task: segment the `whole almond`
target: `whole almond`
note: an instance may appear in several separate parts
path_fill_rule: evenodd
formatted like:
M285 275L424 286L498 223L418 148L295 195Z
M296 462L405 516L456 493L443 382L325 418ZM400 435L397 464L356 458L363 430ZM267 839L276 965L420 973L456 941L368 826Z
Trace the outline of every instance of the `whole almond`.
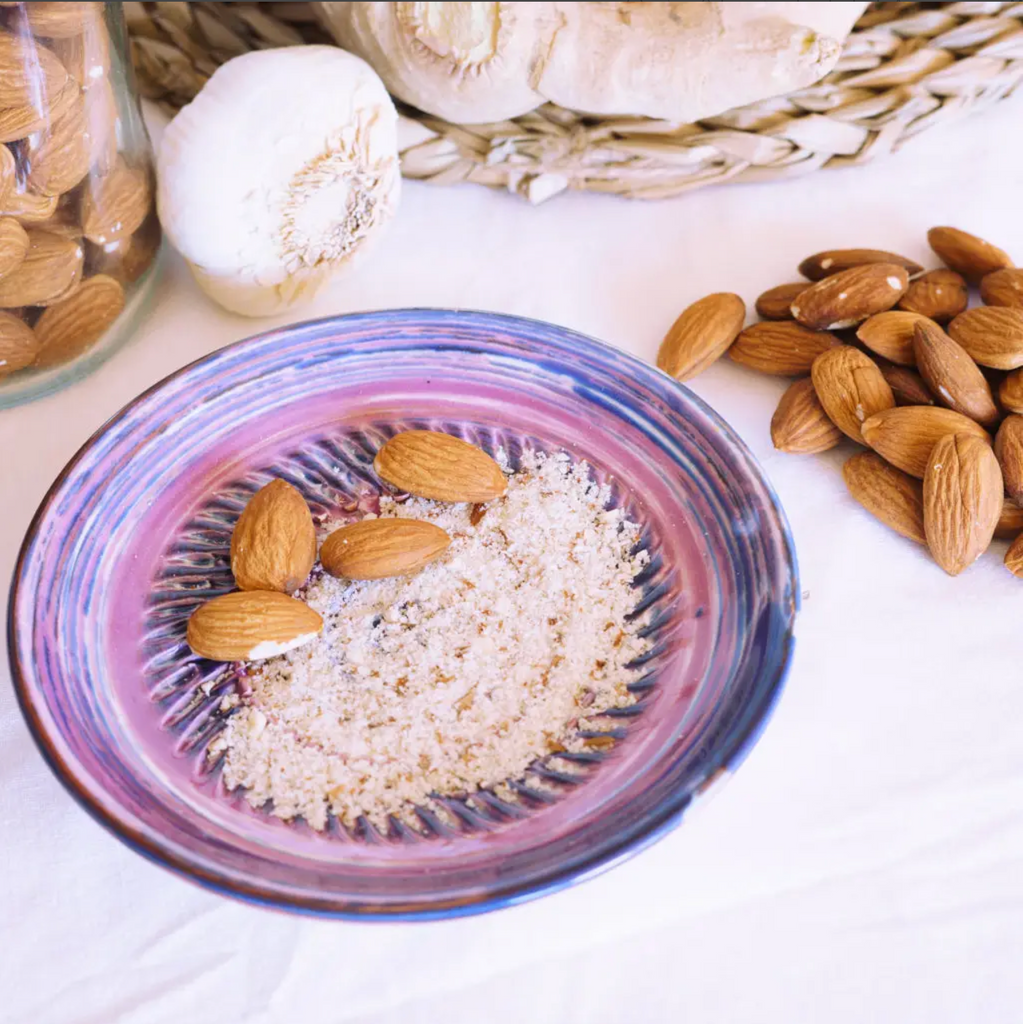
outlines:
M874 452L861 452L848 459L843 466L843 477L851 495L871 514L903 536L921 544L926 544L923 517L923 492L921 482L890 465Z
M315 561L317 547L315 529L310 511L303 496L295 487L283 480L275 479L257 491L249 501L235 525L231 540L231 567L237 586L244 591L275 591L290 593L304 584Z
M75 288L81 279L84 257L82 246L73 240L33 229L28 231L29 244L25 256L15 268L0 278L0 307L46 305L59 300Z
M932 249L947 266L972 282L978 282L986 275L1000 269L1014 266L1007 253L981 238L955 228L942 226L929 229L928 241Z
M18 317L7 312L0 311L0 379L32 364L38 352L38 343L33 329Z
M934 406L935 402L934 398L928 389L921 376L914 370L885 361L878 364L882 374L891 388L897 405L901 406L912 405Z
M59 60L51 51L28 38L5 31L0 31L0 108L7 109L34 105L46 110L68 82L68 74Z
M0 216L11 216L24 225L33 225L41 223L53 216L57 208L59 196L41 195L28 191L10 191L5 197L0 212ZM11 151L5 147L0 146L0 154Z
M507 481L498 464L478 447L446 433L420 430L398 433L384 444L375 457L374 468L380 478L401 491L437 501L484 503L501 496L506 489Z
M923 267L914 261L887 251L871 249L841 249L821 252L807 258L799 266L799 272L812 281L818 281L845 270L858 266L881 263L901 266L912 279L923 272Z
M1006 567L1013 575L1023 578L1023 533L1020 533L1009 546L1004 557L1004 563Z
M320 633L323 623L319 614L302 602L279 592L255 591L238 591L214 598L194 611L187 623L187 642L194 652L202 657L220 661L240 661L259 660L275 656L308 643Z
M987 305L1009 307L1023 310L1023 269L1007 268L992 272L982 279L980 285L980 293L983 300Z
M81 33L90 22L100 15L100 4L95 2L45 2L45 3L28 3L26 15L30 29L36 35L54 38L64 38Z
M839 329L852 326L875 314L892 308L904 294L908 286L908 277L905 268L892 263L876 263L853 267L825 278L801 293L791 306L794 318L807 327L820 330Z
M929 322L927 317L917 313L900 310L890 310L870 317L857 327L856 336L867 348L892 362L907 366L915 366L915 357L913 349L914 329L919 322Z
M30 190L41 194L58 196L74 188L88 173L92 158L93 136L86 116L85 105L78 87L74 86L77 94L64 111L51 120L47 129L30 136L19 144L23 162L28 170L27 179Z
M895 404L893 395L876 364L861 351L850 346L839 346L823 353L814 361L811 372L814 388L827 415L842 432L858 443L864 443L861 427L865 420L883 410L893 408Z
M0 221L0 278L9 273L21 263L27 253L29 245L29 239L28 235L22 226L16 219L9 217L2 217Z
M11 150L3 145L0 149L0 210L6 209L8 199L16 189L17 185L18 172L17 163Z
M1017 369L1008 373L999 386L999 399L1003 407L1010 412L1017 413L1023 413L1023 369Z
M994 451L999 463L1004 481L1005 493L1018 504L1023 504L1023 415L1014 414L1007 417L1000 426L995 438Z
M862 432L865 442L891 464L917 478L923 478L931 451L939 439L954 432L970 434L990 444L990 436L980 425L959 413L943 408L924 406L904 406L881 411L864 422Z
M1010 540L1023 533L1023 507L1018 506L1010 497L1004 497L1001 514L995 529L994 535L995 539Z
M69 80L58 94L50 96L39 96L31 104L8 107L0 110L0 142L14 142L36 132L46 131L51 122L62 115L75 101L78 90L77 84Z
M770 428L773 445L776 449L790 453L811 454L826 451L838 445L842 441L843 434L828 417L817 396L813 383L808 377L791 384L782 397L772 418Z
M451 543L451 538L443 529L427 521L408 518L386 518L360 521L344 526L330 534L321 547L320 558L325 570L333 576L357 580L371 580L412 574L441 556Z
M35 364L40 369L66 363L88 350L99 340L124 309L125 297L123 288L119 282L106 275L95 275L86 280L68 297L47 307L36 322L35 331L39 345L39 351Z
M58 235L62 237L79 241L83 238L83 231L75 213L69 204L59 208L49 217L33 226L38 230Z
M739 296L731 293L715 293L702 298L685 309L666 334L657 356L657 366L679 381L686 381L698 375L721 356L733 342L742 328L746 313L745 304ZM143 219L148 208L148 197L142 213Z
M945 323L966 309L968 305L969 296L968 285L964 278L953 270L940 269L926 273L911 283L907 291L898 304L900 309L920 314L940 323Z
M787 320L792 318L791 307L792 302L808 287L805 281L783 284L767 290L758 297L755 304L756 313L762 318L768 320Z
M742 330L728 351L728 357L739 364L763 373L781 376L799 376L809 373L814 360L824 351L841 344L838 338L830 333L811 330L793 321L769 321L755 324Z
M979 307L960 313L949 325L948 332L971 356L979 364L996 369L1009 370L1023 366L1023 311L1006 307Z
M130 237L100 248L90 244L87 248L89 262L98 271L115 278L123 284L131 283L139 279L152 265L159 248L160 239L159 228L155 218L151 218L150 223Z
M928 546L935 560L949 575L957 575L975 561L990 545L1003 505L1002 480L997 460L989 445L974 436L956 434L943 437L934 446L925 469L923 489L925 534Z
M109 174L90 178L83 191L80 216L85 236L95 244L103 246L130 236L141 226L152 206L148 171L134 168L120 160Z
M81 86L86 89L95 84L108 79L111 67L110 39L101 14L97 12L97 16L86 19L81 32L62 38L53 38L49 46L64 66L70 76Z
M987 380L966 351L943 331L935 322L925 320L916 324L914 335L914 351L919 372L940 404L961 413L990 429L996 422L1000 415Z

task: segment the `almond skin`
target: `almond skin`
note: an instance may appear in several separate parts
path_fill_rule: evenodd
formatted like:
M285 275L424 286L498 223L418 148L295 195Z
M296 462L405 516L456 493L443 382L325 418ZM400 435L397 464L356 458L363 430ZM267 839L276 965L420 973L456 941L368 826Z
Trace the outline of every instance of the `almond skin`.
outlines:
M968 285L964 278L956 272L945 269L939 269L925 274L916 280L912 281L906 293L899 302L899 308L906 311L918 313L940 323L945 323L966 309L968 305L969 295Z
M853 267L878 263L893 264L903 267L911 279L923 272L923 267L916 262L896 254L881 250L869 249L842 249L822 252L806 258L799 266L799 272L812 281L817 281Z
M893 308L908 288L908 277L905 268L892 263L875 263L854 267L828 277L811 286L794 301L791 308L795 319L811 329L830 330L853 326L873 315Z
M35 106L49 108L68 82L68 74L58 58L45 47L24 36L0 30L0 108L8 109L16 107Z
M0 221L0 278L14 270L22 261L27 253L29 245L29 237L23 227L16 219L9 217L2 217Z
M1003 500L1002 511L994 532L995 539L1012 540L1023 532L1023 507L1019 506L1006 496Z
M843 435L828 417L816 394L812 380L806 378L795 382L784 393L772 418L770 427L773 445L778 450L790 453L807 454L819 453L835 447L841 442Z
M68 37L51 39L50 47L60 60L71 77L85 89L108 79L111 66L110 39L100 12L87 21L80 32Z
M86 280L68 297L47 307L34 325L39 345L39 352L35 365L40 369L63 364L90 349L103 335L124 309L125 297L123 287L110 276L96 275Z
M1014 414L1007 417L1000 426L995 438L994 451L1000 466L1004 482L1005 492L1017 505L1023 503L1023 415Z
M980 282L980 294L985 304L992 306L1000 306L1023 309L1023 270L1010 268L995 271L985 276Z
M82 95L76 95L71 103L49 122L48 128L30 136L19 144L23 163L28 169L27 180L31 191L45 195L59 196L75 187L88 173L92 156L93 134L90 130ZM77 91L77 86L72 83L72 87Z
M952 320L948 329L950 336L962 346L978 364L995 369L1010 370L1023 366L1023 311L1006 307L978 307L964 312Z
M1014 266L1007 253L979 237L952 227L940 226L928 230L928 241L932 249L947 266L971 282L979 282L984 276L997 270Z
M478 447L451 435L441 432L416 430L397 434L386 442L375 457L374 468L380 478L400 491L437 501L484 503L501 496L506 489L507 481L498 464Z
M278 479L270 482L253 495L235 525L231 541L231 566L237 586L244 591L272 591L291 593L305 583L316 557L316 535L311 513L301 493L289 483Z
M240 661L259 660L280 654L309 642L321 631L323 623L319 614L300 601L281 593L261 591L239 591L217 597L196 609L187 622L187 643L197 655L217 661Z
M35 359L39 348L38 340L32 328L18 317L4 311L0 311L0 380L10 374L30 366Z
M762 293L757 299L755 305L756 312L763 320L787 320L792 318L791 304L809 285L804 281L776 286Z
M891 466L874 452L861 452L848 459L843 467L843 477L851 495L870 513L901 535L920 544L926 544L923 517L923 491L921 482Z
M928 319L920 314L902 310L891 310L871 316L857 328L856 337L870 350L894 363L906 366L915 366L915 358L913 347L914 330L917 324Z
M93 2L48 2L28 4L26 15L30 28L35 35L53 38L65 38L81 34L91 20L99 16L100 4Z
M131 167L120 159L108 175L91 177L83 189L81 204L81 223L85 237L98 246L104 246L127 238L140 228L150 209L152 195L148 174L145 170Z
M809 373L814 360L824 351L841 344L836 336L826 332L814 331L792 321L767 322L752 324L740 333L728 351L728 357L739 364L763 373L780 376L801 376Z
M895 404L892 392L875 363L861 351L850 346L840 346L823 353L814 361L811 372L814 388L827 415L842 432L858 443L865 443L861 431L861 426L865 420L883 410L893 408Z
M915 477L922 479L933 447L942 437L955 433L970 434L987 443L991 440L987 432L978 424L961 414L948 409L924 406L904 406L882 411L863 422L862 431L865 442L891 464Z
M926 320L915 325L914 346L916 362L922 377L940 404L963 414L988 428L994 427L1000 416L987 380L971 357L934 322Z
M41 195L28 191L10 190L4 197L0 216L11 216L26 226L40 223L53 216L56 210L59 197ZM5 147L0 147L0 165L3 161L2 154L11 152Z
M1023 578L1023 532L1012 541L1004 557L1004 563L1006 567L1013 575Z
M935 444L927 464L923 483L925 533L928 546L936 562L950 575L957 575L975 561L989 546L1002 510L1002 479L997 460L988 444L973 436L954 434L942 438Z
M1007 374L999 386L999 401L1007 411L1015 413L1023 413L1023 370L1015 370Z
M745 304L739 296L731 293L715 293L702 298L685 309L666 334L657 356L657 366L678 381L686 381L700 374L727 350L742 328L746 313Z
M333 532L323 543L319 557L324 568L332 576L357 580L371 580L412 574L441 556L451 543L451 538L443 529L430 522L407 518L385 518L359 521L345 526Z
M80 284L84 260L84 250L77 241L33 229L28 232L29 245L24 257L16 267L0 278L0 306L9 308L19 306L48 305L64 298Z
M15 158L11 150L6 146L0 148L0 210L5 210L9 198L17 186L18 170Z
M933 406L935 402L934 397L929 391L921 376L914 370L885 361L878 364L883 376L891 388L896 402L897 406L916 405Z

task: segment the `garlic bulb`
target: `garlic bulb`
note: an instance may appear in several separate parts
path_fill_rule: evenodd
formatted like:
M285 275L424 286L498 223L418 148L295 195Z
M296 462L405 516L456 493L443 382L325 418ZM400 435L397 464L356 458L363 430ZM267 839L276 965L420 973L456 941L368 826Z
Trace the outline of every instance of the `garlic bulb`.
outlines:
M272 315L311 297L333 274L350 263L394 214L400 190L395 109L380 79L364 61L333 46L300 46L249 52L221 66L191 104L183 108L166 129L158 155L160 220L171 242L185 258L202 289L225 308L248 316Z
M587 113L641 115L686 122L809 85L827 73L838 59L842 41L867 4L858 2L568 2L564 3L430 2L317 3L319 13L341 46L367 59L395 95L418 108L456 123L493 122L521 115L548 101Z

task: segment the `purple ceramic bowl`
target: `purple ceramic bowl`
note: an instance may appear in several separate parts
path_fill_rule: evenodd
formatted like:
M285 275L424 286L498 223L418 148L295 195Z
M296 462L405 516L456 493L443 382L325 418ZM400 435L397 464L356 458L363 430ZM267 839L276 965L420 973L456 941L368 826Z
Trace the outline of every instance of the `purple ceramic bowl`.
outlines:
M494 314L436 310L405 310L331 318L261 335L216 352L173 375L131 403L87 443L53 485L29 529L14 575L9 620L11 669L23 711L42 752L61 781L90 812L136 850L216 890L283 908L343 917L426 918L476 912L540 895L602 870L667 832L711 781L735 767L756 737L780 690L790 657L798 588L792 541L776 499L743 442L695 396L650 366L590 339L548 324ZM519 799L445 800L446 814L420 813L421 828L332 825L322 833L249 808L240 794L227 792L204 752L225 721L221 699L239 683L234 669L199 659L184 644L185 621L197 604L232 587L227 554L231 527L249 495L273 475L287 478L302 491L316 514L326 514L377 490L371 457L384 438L411 426L446 430L515 455L525 443L584 457L639 522L652 560L636 583L637 611L650 610L651 653L645 657L635 705L618 710L618 742L610 749L575 755L579 774L565 775L541 761L514 783Z

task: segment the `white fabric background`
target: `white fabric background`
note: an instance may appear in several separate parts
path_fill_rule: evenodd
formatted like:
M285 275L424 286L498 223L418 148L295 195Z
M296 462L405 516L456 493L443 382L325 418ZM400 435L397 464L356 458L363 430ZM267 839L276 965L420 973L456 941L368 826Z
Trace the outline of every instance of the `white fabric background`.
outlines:
M34 749L15 705L4 659L0 664L0 1021L22 1024L204 1024L473 1022L559 1024L647 1021L928 1024L1017 1021L1023 1004L1023 585L1000 566L1002 544L957 581L944 576L921 551L876 524L848 498L838 472L844 452L806 458L772 452L767 424L784 385L722 361L693 387L734 424L762 461L791 517L806 595L788 689L762 739L738 774L674 834L622 867L559 895L483 917L425 925L358 925L316 921L255 909L207 893L142 860L92 822L53 779ZM308 315L414 305L477 307L543 318L593 334L649 359L680 308L712 290L735 290L747 299L792 277L799 258L823 248L859 245L889 248L931 263L924 231L937 222L975 230L1023 258L1023 100L934 132L887 162L782 184L727 187L652 205L583 196L564 196L539 209L481 189L407 185L399 218L369 263L317 303ZM219 313L198 293L178 259L170 259L138 338L95 376L57 396L0 415L0 578L5 589L24 530L53 477L88 435L143 388L205 352L268 326Z

